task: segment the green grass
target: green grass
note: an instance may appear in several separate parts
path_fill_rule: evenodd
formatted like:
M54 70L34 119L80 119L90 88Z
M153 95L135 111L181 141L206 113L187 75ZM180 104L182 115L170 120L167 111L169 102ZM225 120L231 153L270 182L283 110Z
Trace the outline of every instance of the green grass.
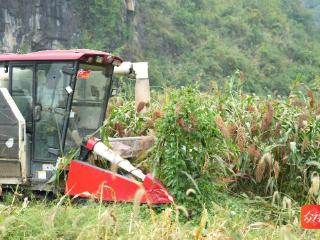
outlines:
M81 202L75 202L65 197L58 198L50 201L44 200L32 200L27 205L21 196L16 196L13 202L13 195L7 195L4 201L0 203L0 239L86 239L320 239L320 231L302 230L299 226L299 210L294 204L291 210L278 209L260 198L250 199L245 196L236 196L226 193L218 193L220 200L205 207L201 216L191 219L185 216L185 209L181 206L168 206L161 209L154 209L146 205L142 205L118 203L103 203L90 200Z

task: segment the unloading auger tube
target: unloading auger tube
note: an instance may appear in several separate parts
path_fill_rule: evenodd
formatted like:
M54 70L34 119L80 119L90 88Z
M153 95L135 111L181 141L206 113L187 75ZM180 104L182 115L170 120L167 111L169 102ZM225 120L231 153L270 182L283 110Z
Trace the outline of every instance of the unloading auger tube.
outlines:
M123 158L117 153L112 150L100 141L99 139L95 138L90 138L92 139L88 139L85 143L84 146L87 150L91 151L97 155L107 160L111 163L116 165L127 172L133 175L142 181L144 181L145 177L145 174L139 169L133 166L128 160Z

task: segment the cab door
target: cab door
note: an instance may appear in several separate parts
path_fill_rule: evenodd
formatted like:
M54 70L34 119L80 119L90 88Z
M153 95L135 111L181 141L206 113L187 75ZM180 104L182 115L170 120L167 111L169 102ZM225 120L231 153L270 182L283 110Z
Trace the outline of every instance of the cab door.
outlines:
M63 155L64 146L64 141L63 136L67 133L63 133L68 118L67 109L68 98L70 97L66 89L70 85L72 74L68 73L65 69L73 69L73 62L44 62L36 64L36 87L34 107L34 142L33 155L32 170L35 180L42 181L46 181L50 179L54 173L54 169L56 165L57 159Z
M73 62L49 62L47 63L41 63L37 64L36 79L36 94L35 109L34 124L35 128L34 131L35 138L34 155L34 159L40 162L55 163L57 159L61 155L63 148L63 128L66 118L68 117L66 111L68 96L66 89L66 87L70 85L71 75L65 72L64 69L69 69L73 67Z
M31 174L30 168L32 156L33 120L33 110L35 94L34 88L35 68L34 64L15 63L17 64L10 64L9 69L9 74L10 78L9 83L9 90L14 101L25 120L26 124L26 140L25 138L26 146L26 158L25 162L26 168L26 174L29 178Z
M53 62L45 61L32 64L11 64L10 67L11 78L10 85L11 94L20 111L26 120L29 152L29 173L31 178L35 181L46 181L51 178L58 157L62 155L63 145L63 129L65 129L66 119L68 118L66 109L67 107L68 94L66 88L70 83L72 75L63 69L73 69L73 62Z

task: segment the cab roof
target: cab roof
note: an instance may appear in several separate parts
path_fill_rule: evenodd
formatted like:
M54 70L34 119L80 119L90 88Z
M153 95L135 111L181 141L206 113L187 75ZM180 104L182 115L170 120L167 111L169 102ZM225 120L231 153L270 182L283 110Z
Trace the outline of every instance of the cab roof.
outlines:
M23 54L6 53L0 54L0 62L19 61L35 61L70 60L87 60L91 57L102 57L103 59L102 64L108 64L114 62L112 61L117 61L121 63L123 61L120 57L114 56L112 54L105 52L95 50L85 49L73 49L69 50L46 50Z

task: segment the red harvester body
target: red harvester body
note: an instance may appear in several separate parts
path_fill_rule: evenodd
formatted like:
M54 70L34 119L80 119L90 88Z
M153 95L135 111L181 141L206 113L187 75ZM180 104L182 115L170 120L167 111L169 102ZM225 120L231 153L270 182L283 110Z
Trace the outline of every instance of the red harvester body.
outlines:
M108 101L112 94L112 78L115 66L121 65L122 59L105 52L83 49L73 50L48 50L25 54L0 54L0 185L4 186L17 185L22 185L38 190L48 189L49 183L58 170L60 159L73 149L80 148L80 154L77 159L72 161L67 171L67 181L65 187L65 194L78 197L95 198L110 201L120 201L156 204L165 204L173 202L173 198L162 184L149 174L145 175L131 164L128 160L123 158L96 138L105 118ZM121 171L115 172L100 168L89 162L88 158L91 153L110 162L111 165L116 165ZM127 73L132 75L132 70Z

